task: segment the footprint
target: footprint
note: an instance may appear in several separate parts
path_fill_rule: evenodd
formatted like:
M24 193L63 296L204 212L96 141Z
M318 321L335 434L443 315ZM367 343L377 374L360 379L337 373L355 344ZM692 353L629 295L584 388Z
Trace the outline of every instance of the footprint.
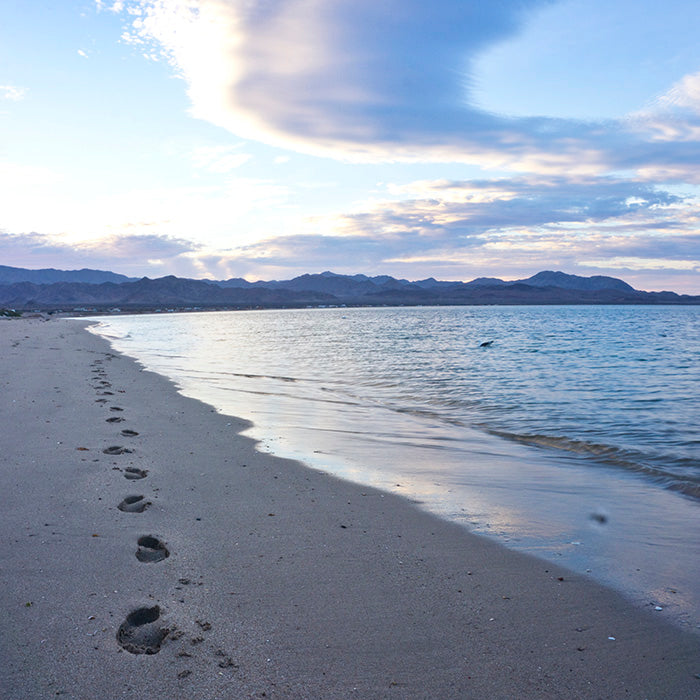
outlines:
M120 432L124 436L130 437L134 437L139 435L139 433L133 430L129 429L125 429Z
M235 663L231 657L226 654L223 650L217 650L214 655L221 658L221 661L218 662L218 666L221 668L231 668L238 669L238 664Z
M125 420L124 418L115 416L116 417L111 417L107 419L106 418L106 422L113 423L123 422Z
M141 513L152 503L145 500L144 495L132 495L124 498L118 506L118 509L124 512L137 513Z
M143 563L150 563L162 561L169 556L169 552L164 543L160 540L152 536L143 536L138 539L137 543L139 547L136 553L137 559Z
M110 409L110 410L114 411L118 411L120 412L124 410L123 408L115 406L111 406Z
M124 475L126 479L132 480L136 480L146 478L149 471L140 469L133 467L127 467L124 471Z
M122 648L133 654L157 654L164 640L168 634L168 629L159 625L160 613L160 608L157 606L137 608L128 615L117 631L117 641Z
M128 453L132 453L134 450L121 446L111 446L103 449L103 453L110 455L118 455Z
M95 402L100 403L106 403L107 401L107 399L96 399Z
M102 391L98 392L98 395L107 396L115 395L114 394L114 392L108 391Z

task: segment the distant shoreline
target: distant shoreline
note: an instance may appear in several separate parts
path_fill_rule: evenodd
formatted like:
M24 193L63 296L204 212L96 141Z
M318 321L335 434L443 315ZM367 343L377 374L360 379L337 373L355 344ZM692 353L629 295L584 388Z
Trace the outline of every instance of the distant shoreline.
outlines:
M697 301L669 302L575 302L563 303L559 302L543 303L465 303L461 304L449 303L381 304L351 304L287 305L212 306L202 307L178 306L165 309L154 306L126 306L115 308L104 307L65 309L60 306L9 309L5 311L17 312L17 318L22 317L28 318L33 314L49 317L54 316L77 318L93 316L138 315L180 313L196 313L242 311L290 310L312 309L316 310L354 308L416 308L509 306L520 306L524 307L541 306L553 307L558 306L598 306L602 307L623 306L675 307L700 306L700 297ZM0 319L7 316L3 316L4 309L0 309Z

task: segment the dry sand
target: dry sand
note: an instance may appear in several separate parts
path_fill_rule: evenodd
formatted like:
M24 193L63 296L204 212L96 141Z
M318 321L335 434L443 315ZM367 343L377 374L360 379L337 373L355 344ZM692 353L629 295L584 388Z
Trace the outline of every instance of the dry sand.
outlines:
M700 637L667 625L657 612L637 609L612 591L547 563L509 550L423 512L399 497L342 481L302 465L256 452L254 442L237 434L245 424L177 393L171 383L110 350L105 341L84 331L79 321L0 320L0 488L2 523L0 554L0 696L7 699L62 698L236 699L243 698L699 698ZM117 507L127 496L144 496L123 506Z

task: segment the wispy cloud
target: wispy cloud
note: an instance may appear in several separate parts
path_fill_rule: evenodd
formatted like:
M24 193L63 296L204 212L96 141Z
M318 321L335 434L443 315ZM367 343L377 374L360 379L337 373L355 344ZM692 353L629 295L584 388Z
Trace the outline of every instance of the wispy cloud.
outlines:
M26 88L10 85L0 85L0 99L4 99L12 101L21 101L26 96L27 90Z
M253 156L248 153L244 153L240 151L240 147L232 146L209 146L196 148L192 153L192 160L195 167L209 171L209 172L222 174L230 172L240 167L251 160Z
M686 75L669 89L664 95L660 96L656 102L657 106L663 109L678 109L687 110L696 115L700 115L700 72L692 74Z
M631 128L646 138L648 144L642 152L632 157L630 162L637 170L639 176L648 180L667 181L683 181L700 185L700 174L697 167L698 159L698 152L697 148L700 143L700 72L685 76L662 95L652 102L648 108L630 116L629 123Z

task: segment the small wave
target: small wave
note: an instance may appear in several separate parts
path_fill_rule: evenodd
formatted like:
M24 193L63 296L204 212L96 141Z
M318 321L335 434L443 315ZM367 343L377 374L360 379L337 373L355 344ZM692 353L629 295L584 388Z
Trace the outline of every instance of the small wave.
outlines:
M269 379L291 383L295 383L300 380L292 377L273 375L254 374L248 373L225 373L221 373L230 376L245 378L250 379Z
M343 406L360 407L364 404L358 402L347 400L336 400L300 394L292 394L281 391L268 391L227 386L219 386L218 389L225 392L230 392L236 394L243 394L290 399L301 403L306 402L310 403L329 404L333 404Z
M312 380L303 379L279 375L272 375L238 372L227 372L216 367L214 368L203 368L205 369L189 368L188 371L194 375L228 377L234 377L248 379L256 379L273 380L291 383L295 383L301 381L307 382ZM163 357L182 357L177 355L163 355Z
M679 474L655 465L644 463L642 455L638 455L632 451L608 445L565 437L540 434L521 434L504 431L481 425L480 427L490 434L505 439L527 445L565 451L592 458L597 461L643 475L652 479L658 484L667 489L678 492L700 501L700 474ZM679 460L670 457L667 462L689 462L685 459Z

